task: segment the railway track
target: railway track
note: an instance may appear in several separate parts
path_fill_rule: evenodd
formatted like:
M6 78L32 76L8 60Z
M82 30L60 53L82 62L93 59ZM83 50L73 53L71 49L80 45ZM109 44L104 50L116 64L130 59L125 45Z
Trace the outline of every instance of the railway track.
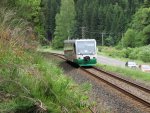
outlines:
M97 80L102 81L110 86L114 88L131 98L140 103L149 108L150 106L150 89L144 86L140 85L139 84L132 81L119 76L120 75L113 74L109 72L107 72L103 70L96 67L88 68L80 67L80 69L81 69L90 75L91 75L97 79ZM63 59L64 60L66 60L62 54L54 54L53 52L53 55L57 56Z
M90 69L88 69L81 67L82 69L83 70L93 76L99 80L104 82L112 87L116 89L124 94L125 94L135 100L141 103L145 106L150 107L150 90L148 88L141 86L136 83L132 82L128 80L126 80L113 74L108 73L102 70L95 67L94 67Z

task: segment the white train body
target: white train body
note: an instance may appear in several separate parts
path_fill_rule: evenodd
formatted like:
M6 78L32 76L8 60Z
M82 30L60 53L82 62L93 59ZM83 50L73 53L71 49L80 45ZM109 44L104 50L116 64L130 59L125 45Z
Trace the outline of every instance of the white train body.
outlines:
M95 39L78 39L76 40L65 40L64 43L64 54L67 59L68 60L78 64L78 65L83 66L91 66L96 64L97 62L97 56L96 41Z

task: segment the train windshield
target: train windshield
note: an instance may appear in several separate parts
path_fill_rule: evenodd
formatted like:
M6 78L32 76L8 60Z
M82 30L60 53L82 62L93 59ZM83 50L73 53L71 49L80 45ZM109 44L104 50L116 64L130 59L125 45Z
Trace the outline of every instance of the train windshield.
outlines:
M77 50L77 54L82 55L94 55L96 52L96 48L95 41L77 41L77 47L76 45Z

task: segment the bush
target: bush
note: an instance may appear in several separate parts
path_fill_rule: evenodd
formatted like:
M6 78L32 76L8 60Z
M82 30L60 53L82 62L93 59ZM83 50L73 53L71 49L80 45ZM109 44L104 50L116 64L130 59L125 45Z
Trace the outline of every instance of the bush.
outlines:
M125 55L125 58L129 58L130 53L132 52L132 48L131 48L127 47L129 48L123 49L125 53L126 57Z
M150 62L150 45L146 46L137 48L128 48L120 50L121 49L117 49L110 47L101 47L100 45L99 49L101 53L102 52L109 56L114 57L124 58L128 58L136 60L138 60L138 59L145 62Z
M128 58L132 59L136 60L134 59L138 59L139 48L133 48L129 50L131 51L130 52Z
M142 50L139 52L138 57L139 59L145 62L150 62L150 45L148 46L142 47Z
M101 52L103 47L101 46L97 46L99 52Z
M116 49L112 47L99 47L101 51L102 52L106 53L108 56L117 57L125 57L126 56L124 48L122 51Z
M124 37L123 38L123 46L128 47L135 47L135 40L136 34L135 30L131 29L128 29L126 32Z

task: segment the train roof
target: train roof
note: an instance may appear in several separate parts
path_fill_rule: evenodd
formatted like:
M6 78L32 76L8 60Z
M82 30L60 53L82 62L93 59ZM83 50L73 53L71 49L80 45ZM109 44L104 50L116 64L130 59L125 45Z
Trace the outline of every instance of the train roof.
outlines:
M75 43L77 41L97 41L94 39L74 39L72 40L65 40L64 43Z

